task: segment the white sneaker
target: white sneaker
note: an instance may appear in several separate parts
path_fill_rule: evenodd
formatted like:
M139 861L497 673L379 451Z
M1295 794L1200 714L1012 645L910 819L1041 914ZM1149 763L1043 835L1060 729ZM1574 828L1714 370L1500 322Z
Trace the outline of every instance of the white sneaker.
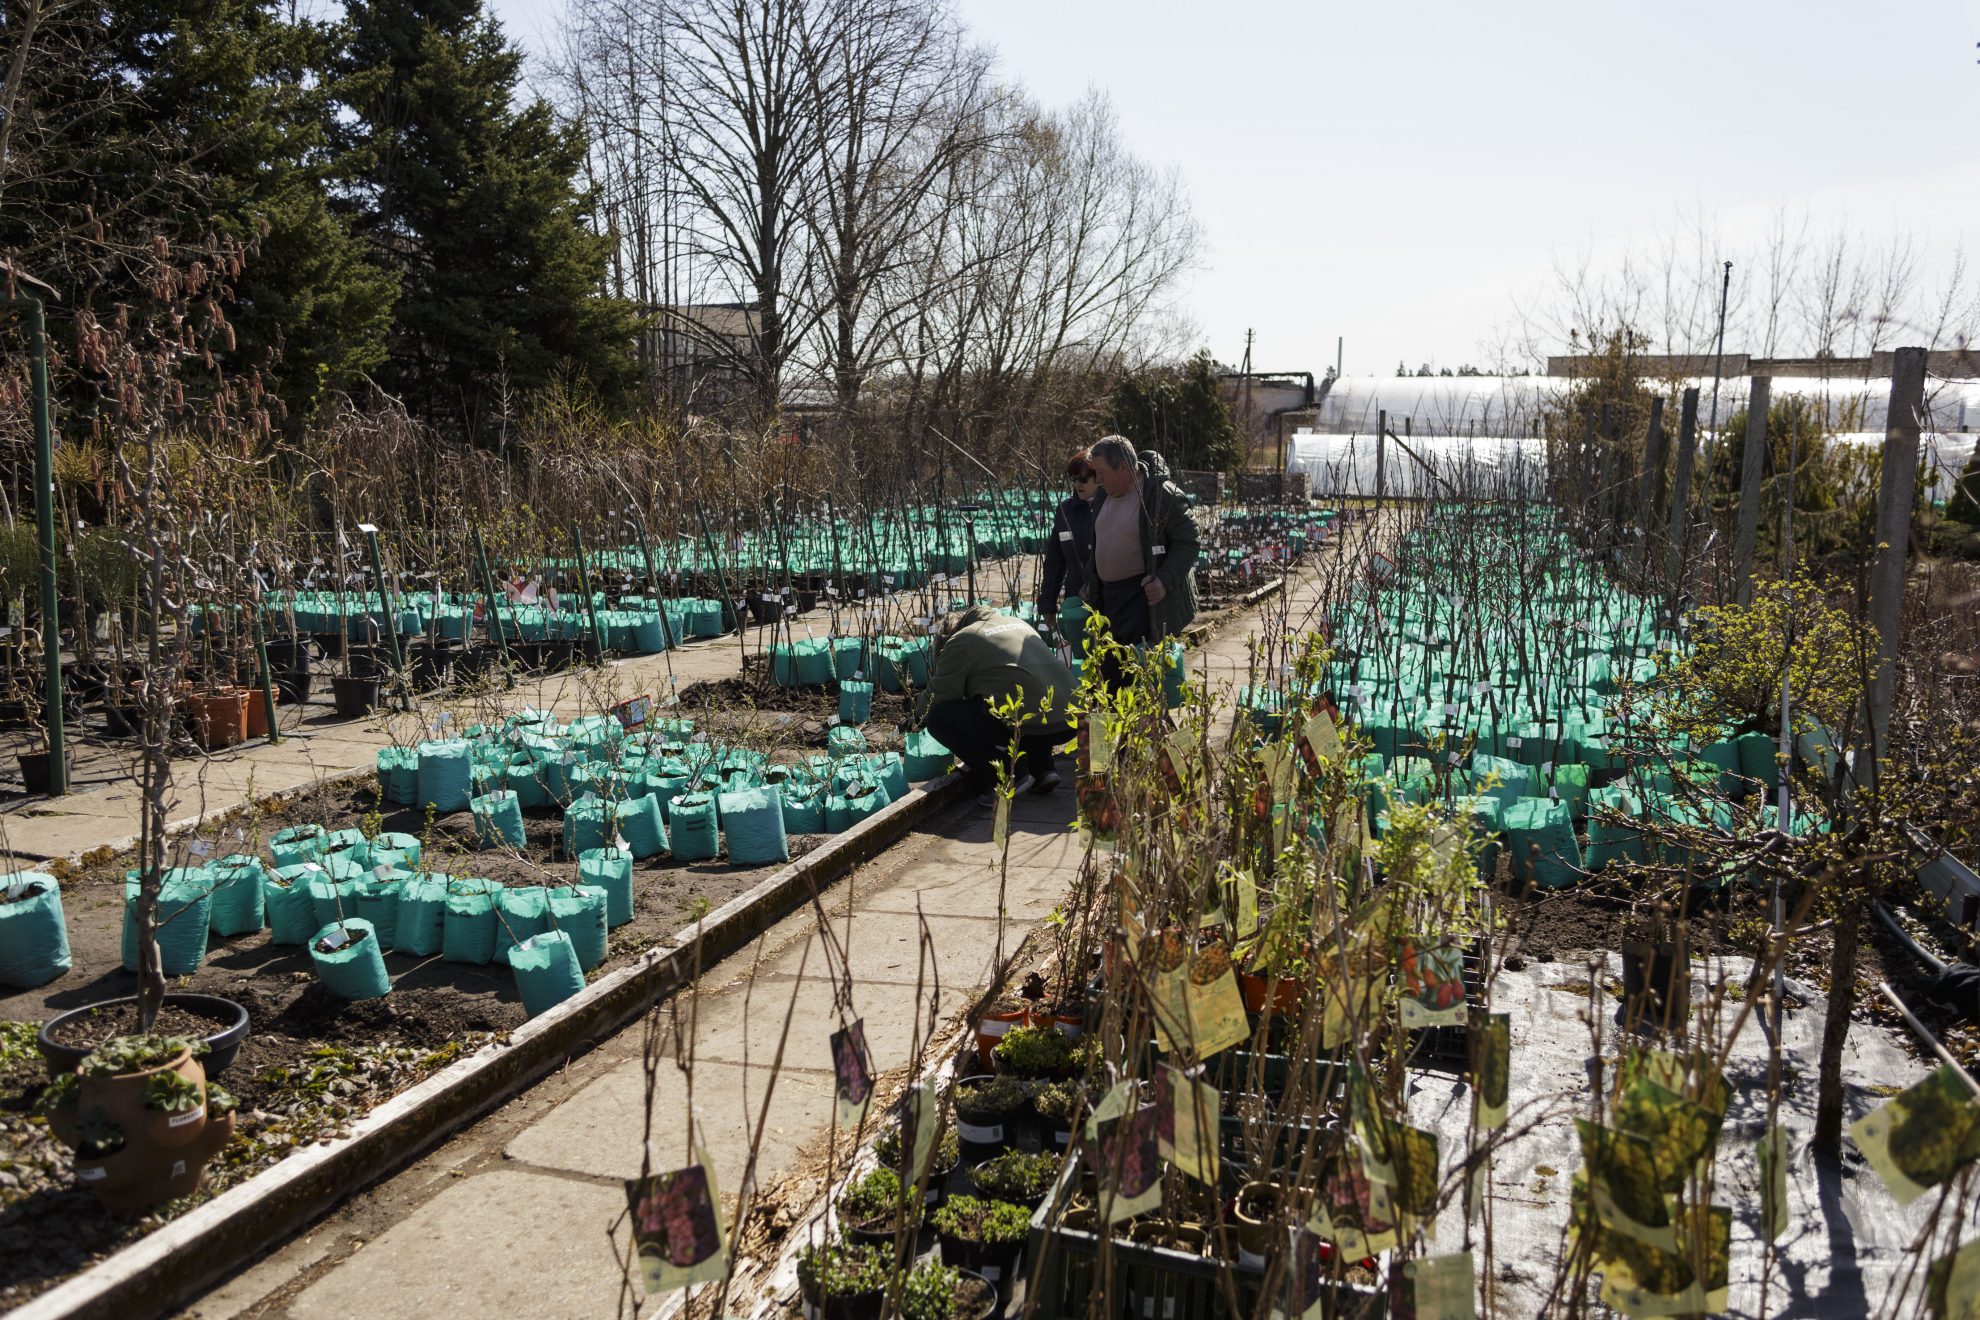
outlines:
M1011 787L1013 796L1032 790L1035 783L1034 777L1028 773L1019 775ZM986 809L994 808L1000 795L997 790L993 789L977 797L978 806Z

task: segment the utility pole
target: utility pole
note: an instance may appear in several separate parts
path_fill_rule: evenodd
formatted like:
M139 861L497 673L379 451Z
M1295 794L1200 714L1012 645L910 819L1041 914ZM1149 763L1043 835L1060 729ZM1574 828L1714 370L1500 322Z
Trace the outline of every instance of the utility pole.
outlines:
M1709 418L1706 430L1706 465L1709 491L1709 478L1716 455L1716 425L1723 360L1724 341L1732 261L1725 261L1723 267L1721 299L1719 311L1714 376Z
M1737 603L1743 606L1752 603L1754 566L1767 441L1767 416L1770 405L1771 377L1755 376L1750 379L1749 399L1734 545L1733 582Z
M1252 352L1254 331L1248 327L1246 333L1245 348L1241 369L1243 383L1241 408L1246 435L1247 465L1253 436L1254 422L1252 414Z

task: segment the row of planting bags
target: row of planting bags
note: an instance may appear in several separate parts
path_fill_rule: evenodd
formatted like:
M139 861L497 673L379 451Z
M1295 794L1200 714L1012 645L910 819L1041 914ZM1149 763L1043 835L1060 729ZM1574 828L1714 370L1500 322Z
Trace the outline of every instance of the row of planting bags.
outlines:
M588 717L561 725L547 712L529 710L512 715L499 727L472 726L461 737L380 750L377 769L386 801L443 812L470 810L478 837L485 845L523 846L523 812L554 807L563 813L565 851L572 856L619 841L638 859L669 853L680 861L712 860L726 847L731 862L756 865L787 858L789 834L843 832L904 795L909 785L946 773L951 753L923 731L908 735L903 752L869 752L860 730L843 724L828 732L828 753L777 763L754 749L723 746L695 733L692 719L659 719L650 731L628 732L612 717Z
M1779 786L1774 744L1763 734L1749 734L1695 747L1677 740L1687 760L1672 767L1630 754L1631 734L1645 732L1649 717L1627 729L1612 722L1604 699L1616 693L1618 674L1642 684L1656 676L1658 651L1675 652L1677 641L1657 625L1655 604L1617 589L1581 560L1558 531L1528 526L1517 549L1508 538L1497 553L1478 547L1466 574L1492 594L1517 588L1494 574L1516 574L1521 557L1541 553L1550 568L1526 588L1524 617L1515 625L1482 630L1477 613L1416 575L1390 581L1357 611L1337 613L1327 686L1372 742L1370 816L1378 835L1389 799L1468 798L1477 827L1491 840L1480 867L1489 876L1504 838L1516 876L1555 888L1620 859L1685 864L1683 851L1650 857L1641 828L1600 817L1603 810L1636 822L1764 829L1773 809L1755 797ZM1262 689L1239 698L1266 727L1274 726L1287 702L1281 690ZM1802 734L1796 750L1813 761L1833 760L1824 731ZM1413 536L1436 544L1439 516L1476 516L1438 509ZM1406 546L1399 557L1406 565L1425 562L1419 547Z
M481 597L445 593L424 593L394 597L395 610L388 615L376 593L305 592L272 596L263 606L273 632L360 637L385 628L392 617L401 636L435 635L444 640L464 641L479 627L474 614ZM594 592L597 623L607 649L630 655L656 653L673 644L722 635L729 620L719 600L692 598L656 601L640 596L608 597ZM512 641L583 640L590 636L591 615L575 595L561 601L555 612L541 605L501 605L499 612L506 638Z

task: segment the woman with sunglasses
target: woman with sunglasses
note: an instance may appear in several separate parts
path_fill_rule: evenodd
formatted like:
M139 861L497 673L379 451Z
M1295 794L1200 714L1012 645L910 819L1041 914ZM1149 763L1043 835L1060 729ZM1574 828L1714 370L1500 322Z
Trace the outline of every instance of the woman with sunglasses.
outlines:
M1083 622L1086 610L1081 599L1081 587L1092 562L1094 550L1094 503L1099 491L1098 475L1086 449L1071 454L1064 469L1069 493L1059 504L1046 546L1036 615L1041 623L1055 620L1062 596L1067 606L1066 617L1058 619L1060 631L1072 644L1075 654L1084 654Z

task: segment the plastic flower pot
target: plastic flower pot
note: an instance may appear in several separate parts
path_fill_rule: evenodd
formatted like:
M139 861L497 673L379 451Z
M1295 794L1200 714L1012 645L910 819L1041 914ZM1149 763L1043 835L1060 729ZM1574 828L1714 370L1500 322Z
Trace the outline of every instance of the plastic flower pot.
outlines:
M334 675L331 680L335 713L341 718L348 719L365 718L382 706L382 680L375 676L353 675Z
M52 782L51 754L44 748L40 751L18 753L17 758L25 791L31 795L43 796L49 794ZM64 764L71 772L70 777L72 781L73 757L65 745L64 752Z
M214 1028L200 1037L207 1051L198 1057L207 1077L217 1077L233 1064L251 1023L247 1010L237 1002L219 996L186 992L169 992L164 996L163 1005L185 1010L214 1024ZM102 1012L111 1012L137 1003L136 995L103 1001L68 1011L48 1020L38 1031L37 1046L47 1064L51 1077L74 1073L94 1045L70 1045L63 1040L67 1023Z
M578 958L569 936L560 929L539 933L511 948L507 955L526 1014L533 1019L584 989L584 979Z
M382 945L371 922L354 917L325 925L314 934L307 948L318 978L328 989L346 999L360 1000L383 997L392 987L384 963Z
M68 972L72 963L58 880L48 874L23 870L0 879L0 985L18 988L34 988L48 983Z

